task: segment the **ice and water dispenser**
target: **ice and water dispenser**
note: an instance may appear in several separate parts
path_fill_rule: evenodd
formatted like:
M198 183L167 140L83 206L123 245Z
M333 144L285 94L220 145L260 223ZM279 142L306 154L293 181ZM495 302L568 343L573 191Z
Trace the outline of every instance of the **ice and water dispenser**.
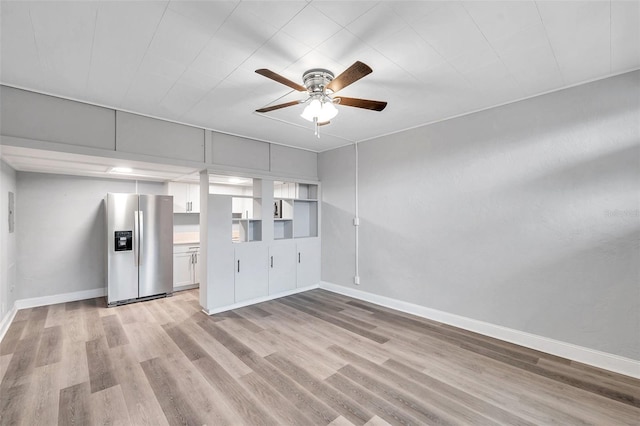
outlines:
M115 251L132 251L132 245L133 231L114 231L114 245Z

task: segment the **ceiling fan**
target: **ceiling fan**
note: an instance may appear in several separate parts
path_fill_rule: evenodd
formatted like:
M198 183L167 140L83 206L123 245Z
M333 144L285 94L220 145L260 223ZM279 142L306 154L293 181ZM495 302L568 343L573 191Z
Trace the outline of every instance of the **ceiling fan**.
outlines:
M315 135L319 137L318 126L329 124L330 120L336 116L339 111L335 108L335 104L378 111L382 111L386 106L388 102L346 97L335 97L337 92L371 73L372 69L367 65L357 60L356 62L335 78L331 71L319 68L310 69L302 74L304 86L294 82L268 69L259 69L254 72L301 92L309 94L305 99L298 101L293 101L265 107L255 111L259 113L265 113L279 109L300 104L307 104L301 116L307 120L314 123Z

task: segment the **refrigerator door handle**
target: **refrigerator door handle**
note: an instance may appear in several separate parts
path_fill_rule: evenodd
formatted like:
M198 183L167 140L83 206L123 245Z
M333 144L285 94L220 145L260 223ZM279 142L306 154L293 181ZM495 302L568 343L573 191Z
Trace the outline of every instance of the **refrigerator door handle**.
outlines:
M134 227L133 238L134 258L134 262L135 266L139 266L139 245L140 241L139 236L139 211L135 209L134 214Z
M140 259L138 263L141 265L142 264L143 252L143 248L142 244L144 232L143 211L138 211L139 221L138 242L138 251L139 259Z

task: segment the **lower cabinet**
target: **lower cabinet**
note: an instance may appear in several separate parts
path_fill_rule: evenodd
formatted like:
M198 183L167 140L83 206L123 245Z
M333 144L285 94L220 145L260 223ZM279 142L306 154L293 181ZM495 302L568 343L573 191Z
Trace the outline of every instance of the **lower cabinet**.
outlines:
M301 239L296 241L296 247L297 251L296 256L296 284L297 288L306 287L319 284L321 277L321 249L320 240L316 238L311 239Z
M276 242L269 245L260 242L250 243L240 243L235 245L234 281L235 303L281 293L299 288L313 286L320 282L320 240L315 238L295 241L288 241Z
M175 245L173 257L174 265L174 272L173 279L174 289L178 289L182 287L193 286L200 283L198 263L199 259L199 246L181 245Z
M275 243L269 247L269 294L275 294L296 288L296 247L293 241L287 241L280 243Z
M269 276L268 267L268 246L260 242L254 242L252 243L243 243L235 245L235 260L234 264L235 278L235 303L266 296L269 294L268 281Z

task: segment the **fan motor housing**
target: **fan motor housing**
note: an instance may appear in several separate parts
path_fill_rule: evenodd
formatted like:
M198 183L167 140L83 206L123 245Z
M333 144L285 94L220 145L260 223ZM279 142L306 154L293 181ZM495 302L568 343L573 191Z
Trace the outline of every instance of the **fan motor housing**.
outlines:
M303 81L305 86L310 93L321 93L325 91L325 90L330 93L333 92L329 89L325 89L328 84L334 79L334 74L330 71L326 69L317 68L315 69L311 69L307 71L303 74Z

